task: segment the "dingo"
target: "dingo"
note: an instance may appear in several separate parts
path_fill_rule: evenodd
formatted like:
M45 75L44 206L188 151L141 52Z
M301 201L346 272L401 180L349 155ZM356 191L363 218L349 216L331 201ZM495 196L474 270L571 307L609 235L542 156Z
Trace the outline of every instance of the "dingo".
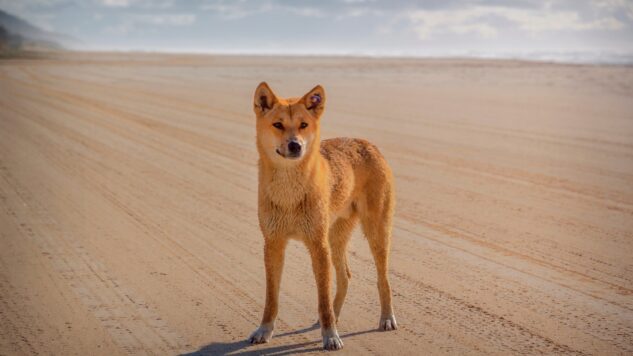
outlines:
M259 223L264 239L264 255L266 274L266 299L262 322L249 338L250 343L267 343L272 336L278 309L278 298L286 245L290 238L298 239L306 245L310 254L318 292L318 309L324 349L331 350L341 349L344 345L337 332L336 325L348 288L348 281L351 276L348 265L346 248L353 229L359 219L375 260L381 307L380 330L395 330L397 326L391 303L391 291L387 271L390 246L392 218L394 209L394 190L392 173L384 158L374 145L362 139L338 138L321 141L319 123L326 101L324 89L319 85L300 98L283 99L276 96L264 81L257 87L254 97L254 110L256 115L257 147L259 154L259 184L258 209ZM333 305L330 293L331 284L330 261L335 266L337 287Z

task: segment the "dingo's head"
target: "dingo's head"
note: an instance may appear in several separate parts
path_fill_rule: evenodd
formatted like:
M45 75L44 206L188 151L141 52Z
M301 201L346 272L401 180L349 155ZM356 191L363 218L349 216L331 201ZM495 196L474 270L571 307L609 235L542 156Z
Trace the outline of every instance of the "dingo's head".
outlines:
M286 99L277 97L266 83L262 82L256 89L254 97L254 110L257 121L257 142L260 154L264 154L274 163L282 165L292 164L300 161L306 156L319 149L320 140L319 119L323 112L326 99L324 90L319 84L301 98L290 98Z

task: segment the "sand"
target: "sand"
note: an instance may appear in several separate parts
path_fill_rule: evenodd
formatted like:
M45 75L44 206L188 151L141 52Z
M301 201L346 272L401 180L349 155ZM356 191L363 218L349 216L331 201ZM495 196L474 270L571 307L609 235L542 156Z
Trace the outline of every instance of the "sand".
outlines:
M357 230L350 245L351 285L338 328L346 345L341 354L633 354L633 68L532 63L519 61L236 57L141 54L85 54L59 54L47 59L0 60L0 354L116 355L201 353L216 354L321 352L320 331L313 326L317 317L316 292L308 255L301 244L292 242L287 251L276 334L270 343L253 347L244 341L260 321L264 300L263 244L256 217L257 167L252 91L264 79L282 96L299 96L320 82L326 89L329 103L322 121L324 138L343 136L368 138L380 148L395 172L397 199L390 272L399 331L378 333L379 308L374 267L365 240Z

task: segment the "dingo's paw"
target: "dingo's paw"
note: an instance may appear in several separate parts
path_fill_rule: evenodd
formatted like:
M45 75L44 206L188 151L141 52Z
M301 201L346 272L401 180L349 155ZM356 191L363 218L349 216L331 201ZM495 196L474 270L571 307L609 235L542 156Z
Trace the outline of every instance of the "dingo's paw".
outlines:
M394 315L389 315L391 316L381 318L379 325L379 330L384 331L388 331L395 330L399 327L397 327L397 323Z
M324 332L323 335L323 348L326 350L338 350L342 349L344 345L337 332L334 328Z
M272 336L273 332L273 328L269 326L264 325L260 325L250 336L248 340L249 340L249 342L253 344L268 343L270 340Z

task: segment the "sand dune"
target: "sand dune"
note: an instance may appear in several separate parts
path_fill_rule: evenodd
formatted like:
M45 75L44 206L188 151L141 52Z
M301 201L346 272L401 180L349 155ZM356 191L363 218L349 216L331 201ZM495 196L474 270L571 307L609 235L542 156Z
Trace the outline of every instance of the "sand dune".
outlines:
M256 219L257 162L251 92L264 79L282 96L300 95L319 82L328 90L328 106L323 120L324 138L339 136L363 137L377 144L393 167L398 188L391 269L396 314L401 327L397 332L377 333L379 310L373 263L363 237L357 231L351 243L350 262L353 276L339 327L346 347L341 354L507 354L512 353L633 354L633 68L543 64L507 61L230 57L122 54L67 54L41 60L3 60L0 68L0 354L70 354L290 353L321 350L320 331L312 326L317 317L315 288L307 252L296 242L288 248L276 334L271 343L252 347L244 341L261 319L265 287L261 238Z

